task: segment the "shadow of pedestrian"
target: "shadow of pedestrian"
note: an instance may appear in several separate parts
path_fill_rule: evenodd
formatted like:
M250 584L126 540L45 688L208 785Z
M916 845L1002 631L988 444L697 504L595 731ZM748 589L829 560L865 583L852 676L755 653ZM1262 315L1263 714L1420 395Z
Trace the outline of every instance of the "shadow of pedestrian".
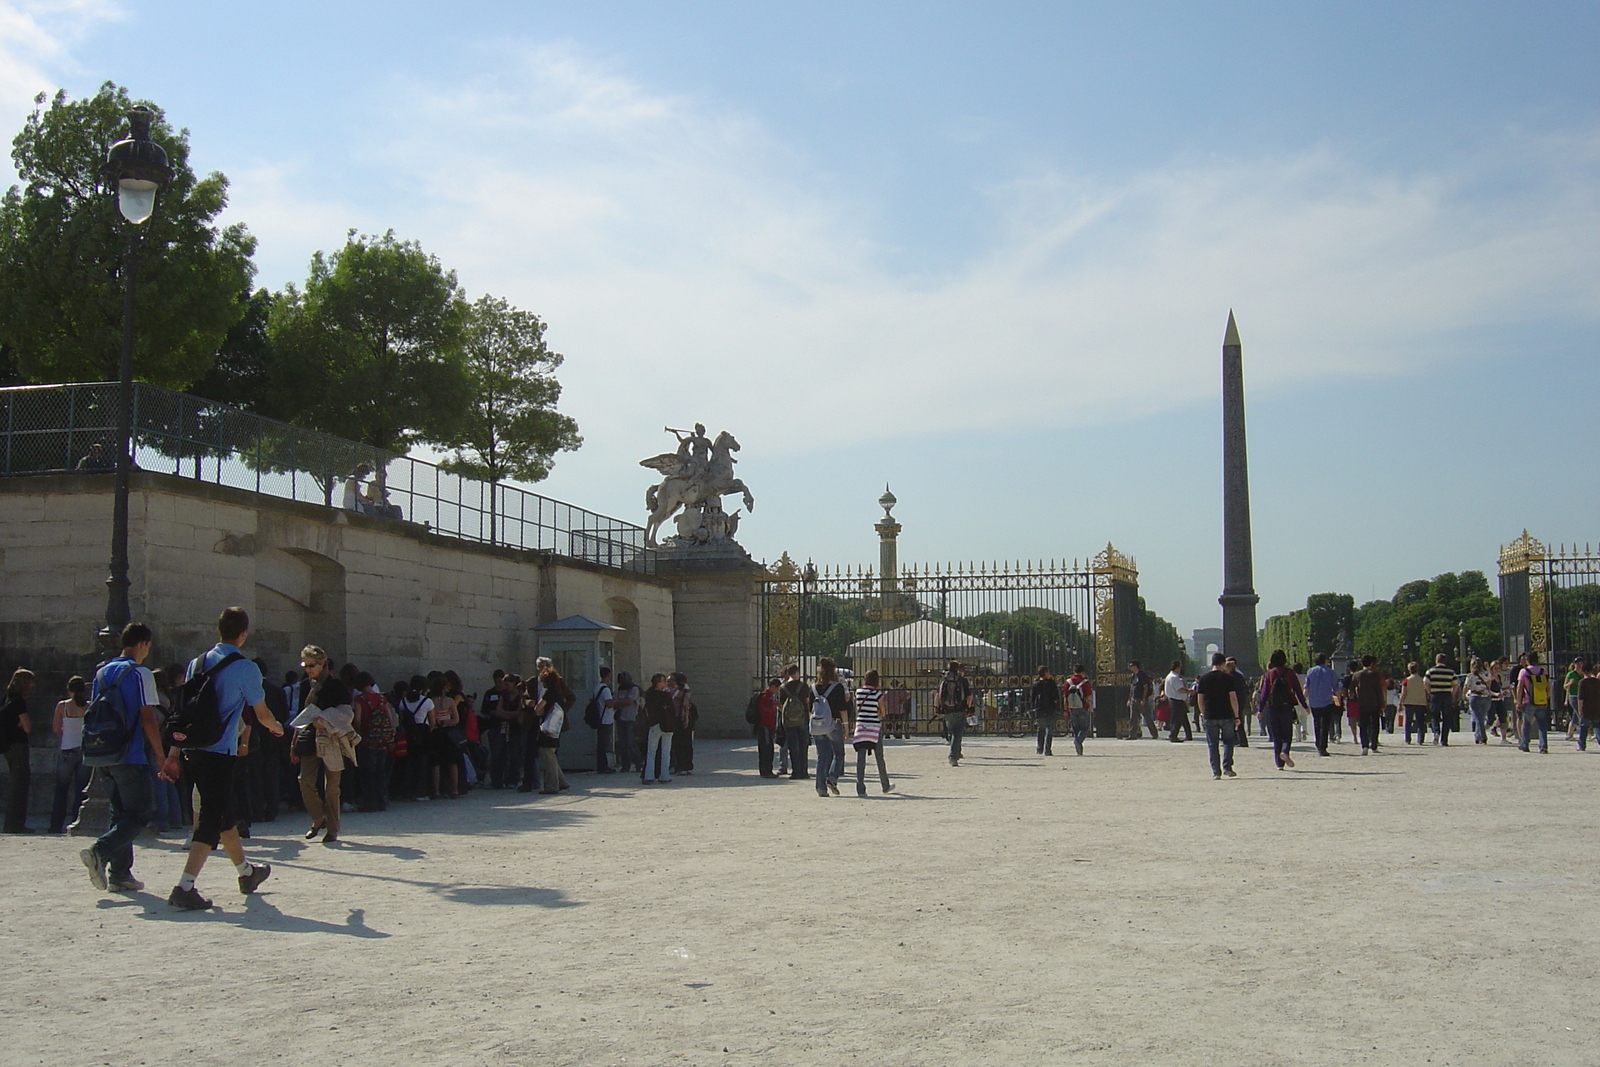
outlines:
M365 909L351 908L344 923L331 923L284 913L260 895L253 894L245 898L245 910L241 912L223 911L215 908L204 911L181 911L173 908L160 898L146 893L131 902L144 905L140 919L167 922L177 921L226 924L254 930L292 934L323 933L350 936L366 939L387 939L391 934L370 928L365 923ZM102 907L117 905L102 903Z

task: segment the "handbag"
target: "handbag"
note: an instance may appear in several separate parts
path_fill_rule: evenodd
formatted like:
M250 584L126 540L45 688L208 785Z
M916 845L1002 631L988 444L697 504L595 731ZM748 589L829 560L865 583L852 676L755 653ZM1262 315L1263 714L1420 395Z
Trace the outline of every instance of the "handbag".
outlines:
M976 728L979 724L979 716L974 712L970 712L966 715L965 722L967 727L972 728Z

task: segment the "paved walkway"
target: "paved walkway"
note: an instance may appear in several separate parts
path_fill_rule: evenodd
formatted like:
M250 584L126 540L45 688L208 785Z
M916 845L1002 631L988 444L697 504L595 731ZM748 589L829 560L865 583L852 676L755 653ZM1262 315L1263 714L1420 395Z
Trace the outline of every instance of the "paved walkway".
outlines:
M178 840L141 844L136 869L151 890L128 897L94 893L76 859L76 839L0 837L0 993L7 1007L3 1064L28 1064L833 1064L891 1065L1170 1064L1597 1064L1595 802L1600 756L1557 741L1548 757L1504 747L1405 748L1362 759L1349 744L1278 773L1264 745L1240 752L1238 780L1212 781L1203 744L1090 740L1086 756L1035 757L1031 740L971 741L962 767L949 769L936 742L895 743L888 754L897 792L819 800L808 783L757 779L750 747L701 741L696 776L646 790L629 777L574 776L575 790L555 798L493 792L348 818L340 846L305 843L297 814L261 826L249 852L276 868L259 897L241 898L220 855L199 883L221 906L208 914L174 914L163 901L181 866Z

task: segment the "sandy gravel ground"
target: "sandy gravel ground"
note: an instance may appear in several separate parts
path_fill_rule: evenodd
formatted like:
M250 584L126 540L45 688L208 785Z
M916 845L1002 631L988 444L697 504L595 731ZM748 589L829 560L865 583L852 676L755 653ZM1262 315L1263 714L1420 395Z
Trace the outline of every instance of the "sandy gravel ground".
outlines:
M819 800L809 783L758 779L750 746L702 741L695 777L645 789L630 777L581 775L562 797L480 792L455 803L398 804L386 815L348 815L341 845L304 843L298 813L259 827L249 853L276 868L259 897L242 898L220 853L199 884L219 905L212 913L176 914L163 902L181 867L178 840L141 843L135 870L151 888L131 897L95 893L76 857L77 839L0 838L5 1064L866 1064L1585 1064L1599 1063L1594 806L1600 756L1557 741L1548 757L1500 747L1405 748L1361 759L1349 744L1280 774L1263 746L1239 753L1240 779L1211 781L1202 744L1091 740L1085 757L1035 757L1031 739L969 741L967 761L952 770L935 742L896 743L888 754L897 792Z

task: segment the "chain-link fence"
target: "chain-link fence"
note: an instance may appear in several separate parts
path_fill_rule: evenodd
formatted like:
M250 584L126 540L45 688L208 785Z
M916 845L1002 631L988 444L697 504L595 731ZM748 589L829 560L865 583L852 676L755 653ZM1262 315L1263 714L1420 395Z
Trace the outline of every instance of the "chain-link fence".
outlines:
M420 525L447 536L527 550L544 551L640 572L654 570L641 527L512 486L496 485L455 474L435 465L262 417L220 403L144 384L135 384L133 408L133 462L137 468ZM113 470L115 462L117 384L111 383L0 388L4 420L0 475Z

